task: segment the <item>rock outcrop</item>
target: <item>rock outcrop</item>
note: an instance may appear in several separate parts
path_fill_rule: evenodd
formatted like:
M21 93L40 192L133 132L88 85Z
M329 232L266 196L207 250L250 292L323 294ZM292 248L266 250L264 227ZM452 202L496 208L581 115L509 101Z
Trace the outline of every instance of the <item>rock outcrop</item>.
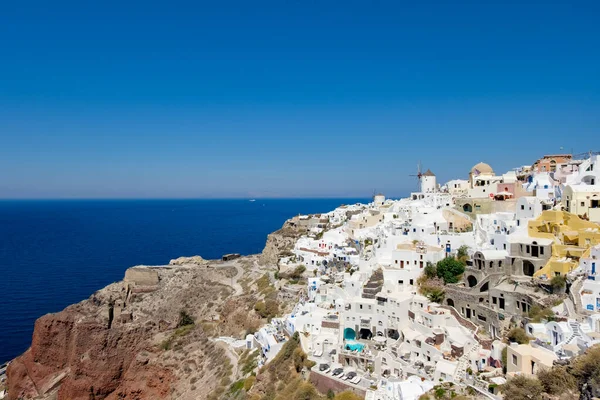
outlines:
M260 256L259 262L263 265L269 265L276 266L280 258L291 255L291 250L293 249L296 242L301 235L307 232L305 228L299 226L297 216L285 222L282 228L268 235L266 244Z
M135 361L137 354L147 345L146 341L159 331L155 323L151 323L119 326L115 324L109 329L110 312L106 315L92 303L98 298L70 307L59 313L46 315L36 320L31 347L28 351L11 363L7 371L9 385L8 399L43 397L47 395L57 395L59 399L89 399L92 394L96 398L106 398L117 390L126 391L130 390L123 380L129 375L136 375L135 371L138 367ZM153 385L135 389L141 395L158 398L169 392L172 373L167 369L159 366L152 366L157 380Z
M239 277L252 281L266 273L262 270L249 270L247 265L254 265L256 257L237 259L233 264L221 265L220 261L211 261L211 268L200 267L207 262L199 257L179 259L167 266L159 267L134 267L127 270L123 281L112 284L93 294L90 298L57 313L44 315L36 321L31 346L26 352L12 361L7 370L8 399L100 400L105 399L191 399L205 398L232 371L225 369L227 357L226 351L215 345L210 338L223 333L241 336L253 317L252 307L255 302L251 295L235 294L234 287ZM198 323L177 329L182 310ZM229 303L237 304L239 318L232 319Z
M204 265L208 263L209 262L200 256L192 256L190 257L181 257L174 259L170 260L169 265Z

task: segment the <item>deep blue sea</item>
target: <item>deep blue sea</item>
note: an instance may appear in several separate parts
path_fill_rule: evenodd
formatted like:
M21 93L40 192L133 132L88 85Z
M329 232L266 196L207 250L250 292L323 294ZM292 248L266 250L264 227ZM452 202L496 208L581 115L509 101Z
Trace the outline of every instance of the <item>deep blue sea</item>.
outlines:
M0 201L0 293L2 305L0 309L0 362L11 359L26 350L30 343L35 319L44 314L59 311L67 306L87 298L95 291L122 278L127 267L140 264L164 264L179 256L200 255L205 258L217 258L226 253L254 254L262 251L268 233L280 228L285 220L300 213L328 212L340 205L368 201L364 199L257 199L254 203L247 200L98 200Z

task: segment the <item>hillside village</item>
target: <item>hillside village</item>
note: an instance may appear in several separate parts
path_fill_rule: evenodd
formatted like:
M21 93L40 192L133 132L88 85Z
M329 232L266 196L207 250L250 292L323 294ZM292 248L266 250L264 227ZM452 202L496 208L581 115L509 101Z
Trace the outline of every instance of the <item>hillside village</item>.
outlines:
M313 215L297 215L269 236L261 255L226 254L220 260L206 260L199 256L174 258L168 265L131 267L122 279L94 293L89 299L37 320L30 349L0 369L0 399L112 399L123 398L324 400L533 399L537 400L590 399L600 396L600 311L600 169L599 153L547 155L529 165L498 175L489 164L477 163L461 178L440 185L430 169L418 174L420 190L398 201L377 193L369 204L344 204L330 212Z
M596 152L575 156L567 154L545 155L530 165L499 174L483 161L464 173L466 178L439 184L433 171L419 172L420 190L401 200L391 200L378 193L369 204L343 205L327 214L298 216L285 223L304 232L278 261L279 276L301 271L306 278L307 286L287 285L281 290L296 290L302 297L291 313L270 322L272 332L298 333L302 349L314 363L309 379L321 392L350 390L370 400L417 399L444 382L464 387L481 398L501 399L503 385L514 376L530 376L581 354L600 341L600 285L598 281L600 250L600 157ZM272 359L268 336L256 334L256 342L268 358Z

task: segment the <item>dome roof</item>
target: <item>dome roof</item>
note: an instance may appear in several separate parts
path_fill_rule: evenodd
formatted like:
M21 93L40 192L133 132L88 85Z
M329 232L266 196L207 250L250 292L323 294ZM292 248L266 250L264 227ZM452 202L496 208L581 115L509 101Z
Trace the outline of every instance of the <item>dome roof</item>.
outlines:
M475 175L484 174L494 174L494 172L490 165L489 165L485 163L481 162L477 164L471 169L471 174Z

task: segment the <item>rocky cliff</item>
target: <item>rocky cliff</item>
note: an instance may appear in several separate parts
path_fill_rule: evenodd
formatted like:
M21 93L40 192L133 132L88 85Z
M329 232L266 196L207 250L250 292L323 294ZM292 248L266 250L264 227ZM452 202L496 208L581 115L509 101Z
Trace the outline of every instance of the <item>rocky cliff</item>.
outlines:
M307 231L306 228L300 226L298 218L296 217L285 222L282 228L268 235L266 244L260 256L260 263L263 265L269 265L276 266L278 261L282 257L289 256L298 238Z
M235 378L234 360L227 350L211 339L218 335L244 336L247 329L258 327L260 319L253 311L256 295L251 283L265 274L254 256L239 259L233 262L207 261L199 258L179 259L171 265L159 267L136 267L128 269L123 281L112 284L93 294L90 298L57 313L45 315L36 321L31 346L26 352L11 362L7 370L8 399L70 399L192 399L205 398L228 380ZM192 324L187 320L182 324L182 312L196 322ZM242 281L247 290L240 290Z

